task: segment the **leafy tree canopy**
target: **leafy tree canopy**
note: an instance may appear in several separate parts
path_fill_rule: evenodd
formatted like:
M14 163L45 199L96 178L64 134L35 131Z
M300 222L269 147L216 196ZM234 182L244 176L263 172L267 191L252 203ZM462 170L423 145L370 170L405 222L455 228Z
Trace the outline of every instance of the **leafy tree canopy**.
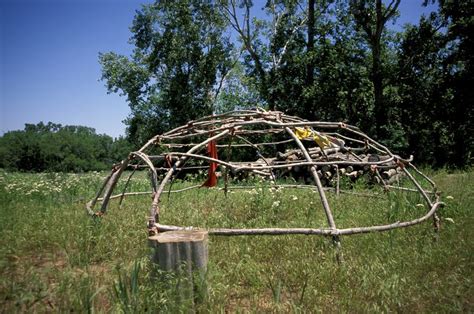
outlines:
M110 92L120 92L127 96L132 113L127 121L129 137L138 142L143 142L153 135L184 123L197 116L206 115L213 113L213 105L219 86L219 82L227 75L231 68L232 45L225 33L226 24L215 3L209 1L187 0L161 1L143 7L136 15L131 28L132 34L131 43L135 45L134 53L130 58L118 55L112 52L101 54L99 58L103 68L103 77Z
M131 144L123 138L113 139L109 136L96 134L94 129L82 126L65 126L49 122L45 124L41 122L37 124L26 124L24 130L7 132L0 139L0 168L24 171L71 171L76 172L108 169L111 165L126 157L132 149Z
M119 92L127 97L132 112L127 121L129 139L138 144L157 134L201 116L224 110L249 106L262 106L314 120L338 120L357 125L371 135L401 154L414 154L423 162L436 166L449 165L463 166L472 164L473 136L473 63L474 5L472 1L418 0L420 5L436 5L435 12L398 32L388 29L399 15L398 8L402 0L269 0L262 2L247 0L179 0L157 2L145 6L137 12L131 28L131 42L136 48L129 58L110 52L99 55L108 92Z

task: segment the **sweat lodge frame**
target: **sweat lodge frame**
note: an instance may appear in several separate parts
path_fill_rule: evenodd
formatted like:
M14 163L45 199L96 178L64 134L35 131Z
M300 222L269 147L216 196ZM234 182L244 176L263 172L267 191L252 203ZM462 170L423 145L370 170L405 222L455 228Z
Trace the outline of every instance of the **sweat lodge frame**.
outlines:
M218 165L223 169L224 190L248 188L244 186L234 186L230 184L230 174L254 174L268 179L275 188L311 188L317 190L327 222L328 228L213 228L207 229L208 234L221 236L298 234L331 236L336 244L339 245L339 236L385 231L412 226L433 218L435 231L439 231L440 221L436 211L444 205L439 199L439 193L435 183L412 164L412 157L406 160L391 152L388 148L371 138L356 127L340 122L326 122L310 121L276 111L268 111L258 108L254 110L240 110L204 117L190 122L160 135L156 135L137 151L131 152L127 158L115 165L94 198L87 205L88 212L95 216L103 215L112 199L120 199L120 205L125 197L137 195L152 195L152 202L149 210L148 229L151 236L161 232L183 230L205 230L201 228L165 225L160 223L160 199L164 193L177 193L204 186L215 186L215 171ZM355 192L340 190L340 178L344 176L354 179L368 172L376 183L381 185L385 191L398 190L420 194L429 209L417 218L406 221L397 221L389 224L343 228L338 228L326 195L329 190L338 194ZM177 190L164 191L166 186L179 172L194 169L208 169L209 175L205 184L192 186ZM314 186L302 185L277 185L274 174L279 171L291 171L296 168L303 169L314 182ZM147 168L150 174L151 191L127 192L127 188L136 170ZM255 150L258 159L253 161L231 160L231 153L227 154L226 160L219 159L216 153L218 149L229 150L247 148ZM122 192L114 194L118 182L125 170L133 170L125 182L125 186ZM392 183L403 175L413 184L413 188L398 186ZM277 156L263 156L261 151L265 147L276 147ZM412 173L415 173L426 181L430 188L425 190ZM332 186L324 186L323 182L330 182ZM99 211L93 211L100 201ZM374 193L365 195L376 197ZM286 148L293 145L292 149Z

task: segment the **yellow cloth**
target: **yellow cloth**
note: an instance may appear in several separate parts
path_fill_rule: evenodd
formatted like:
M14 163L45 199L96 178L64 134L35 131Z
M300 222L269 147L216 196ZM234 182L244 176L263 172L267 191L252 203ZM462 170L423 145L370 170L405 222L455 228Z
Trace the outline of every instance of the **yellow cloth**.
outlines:
M319 132L312 130L309 128L304 128L296 127L295 130L295 134L300 140L303 139L311 138L312 137L313 139L318 145L321 149L325 149L326 148L331 147L331 143L329 139L325 136L320 134Z

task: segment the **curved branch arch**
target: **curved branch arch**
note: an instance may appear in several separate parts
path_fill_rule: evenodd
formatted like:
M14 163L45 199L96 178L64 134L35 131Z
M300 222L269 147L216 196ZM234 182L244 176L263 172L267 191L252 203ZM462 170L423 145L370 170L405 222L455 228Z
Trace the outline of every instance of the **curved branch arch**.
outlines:
M105 213L110 200L131 196L152 195L152 202L149 210L148 229L151 234L162 231L189 229L189 227L171 226L160 224L160 200L165 188L172 178L180 172L206 168L209 163L226 170L225 185L218 190L239 189L239 186L228 185L228 169L234 173L253 174L269 180L272 187L291 188L311 188L318 193L327 222L327 228L265 228L255 229L209 228L209 235L256 235L305 234L331 236L338 242L340 236L372 232L378 232L407 227L421 223L432 217L437 225L437 210L444 205L439 200L439 195L434 181L424 174L412 164L413 157L403 158L393 153L385 146L371 138L356 127L340 122L329 122L309 121L280 112L257 109L255 110L238 110L197 119L160 135L156 135L137 151L130 153L129 157L114 167L94 199L87 204L89 213L94 213L93 209L97 202L102 202L100 214ZM342 176L354 181L363 175L369 176L374 184L380 185L383 191L399 191L419 194L429 209L418 218L405 221L396 221L385 225L359 226L339 229L326 194L334 190L339 198L339 192L354 194L356 192L340 190L339 181ZM151 172L152 190L130 192L126 191L132 175L128 176L123 193L112 195L123 170L148 168ZM282 176L297 170L313 181L313 186L293 184L277 184L275 173ZM221 151L227 157L221 159L201 151L206 147ZM258 151L254 159L249 161L249 152L243 160L244 153L231 154L236 150L252 149ZM169 193L178 193L201 187L203 185L194 185L175 190L170 189ZM403 176L411 186L401 186L396 183ZM367 193L361 196L383 198L384 194ZM430 189L424 188L415 175L428 183ZM137 166L129 163L137 159L144 163ZM325 140L324 145L316 140L321 138ZM163 160L167 160L167 165L163 165Z

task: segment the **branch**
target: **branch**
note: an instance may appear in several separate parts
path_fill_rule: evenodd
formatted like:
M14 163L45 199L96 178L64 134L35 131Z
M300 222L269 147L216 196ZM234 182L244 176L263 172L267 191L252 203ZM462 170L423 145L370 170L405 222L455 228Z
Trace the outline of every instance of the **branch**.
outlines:
M401 1L402 0L392 0L388 7L387 8L383 17L383 23L384 25L387 21L389 19L395 14Z
M370 25L371 24L370 19L364 4L366 2L362 1L355 1L354 4L353 14L356 20L357 24L359 24L363 29L367 35L371 42L374 36L374 33L371 28Z
M299 29L303 26L304 26L306 22L308 17L306 16L307 17L303 18L299 25L297 25L293 28L291 33L282 50L275 66L275 68L278 68L280 65L284 55L286 54L287 49L288 45L293 38L297 31Z
M234 61L231 66L230 66L228 71L225 72L222 76L215 94L214 97L213 104L215 103L224 83L228 76L239 60L242 53L242 50L240 50L238 57L236 57Z
M245 2L245 13L244 18L243 25L241 25L237 17L236 6L235 0L231 0L230 4L231 8L230 9L222 3L218 6L229 16L224 15L226 19L230 24L234 30L236 30L242 41L245 48L249 53L252 59L255 63L256 68L263 82L266 78L266 73L261 62L259 57L252 45L252 39L250 31L250 4L247 2Z

